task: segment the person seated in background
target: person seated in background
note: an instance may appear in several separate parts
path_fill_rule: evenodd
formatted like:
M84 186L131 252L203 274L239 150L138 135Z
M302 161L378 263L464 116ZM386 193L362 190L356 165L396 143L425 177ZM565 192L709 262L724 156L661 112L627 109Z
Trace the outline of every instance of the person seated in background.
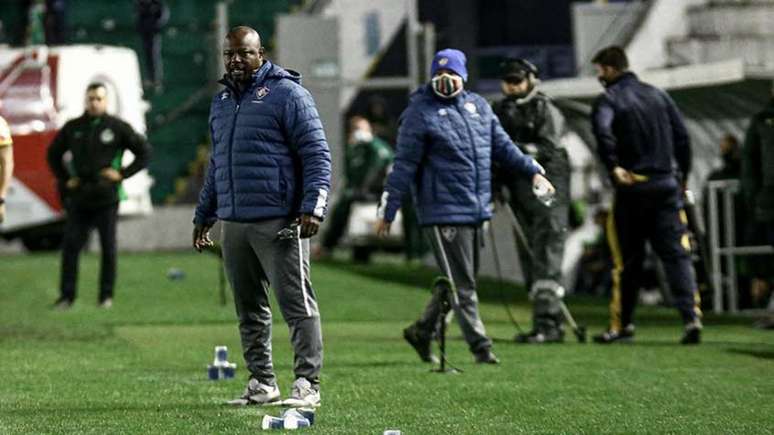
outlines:
M393 153L389 145L382 139L374 135L371 124L367 119L361 116L353 116L348 123L350 132L345 149L345 176L344 185L331 213L331 221L322 238L322 242L315 253L315 257L320 258L329 256L346 231L352 205L358 201L378 201L387 171L393 160Z

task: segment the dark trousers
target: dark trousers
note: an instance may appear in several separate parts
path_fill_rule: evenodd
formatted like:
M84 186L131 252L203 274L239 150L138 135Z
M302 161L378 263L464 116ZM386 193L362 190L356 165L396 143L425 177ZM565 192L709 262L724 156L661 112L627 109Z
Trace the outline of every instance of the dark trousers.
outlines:
M161 52L162 46L162 35L158 32L141 32L142 42L147 74L148 74L146 80L154 83L155 84L161 84L163 77L163 68Z
M476 286L476 274L479 266L480 228L473 226L451 225L423 227L423 231L431 242L438 265L444 275L452 279L456 288L456 297L452 297L451 306L459 323L460 328L471 352L476 353L487 351L492 347L492 340L487 337L484 325L479 314ZM416 325L420 333L430 338L434 336L443 305L441 295L435 291Z
M611 330L618 330L633 323L633 316L638 296L646 252L645 241L649 242L661 261L677 308L685 325L698 320L701 316L699 295L690 254L690 241L687 228L687 218L677 189L662 190L651 192L616 192L613 209L608 221L607 235L614 262L612 298L610 306Z
M80 254L92 229L96 228L99 235L101 250L101 259L99 301L112 297L116 276L117 257L116 242L116 231L118 203L106 207L95 209L84 209L73 206L69 207L63 243L60 288L62 298L74 300L77 292L77 280Z

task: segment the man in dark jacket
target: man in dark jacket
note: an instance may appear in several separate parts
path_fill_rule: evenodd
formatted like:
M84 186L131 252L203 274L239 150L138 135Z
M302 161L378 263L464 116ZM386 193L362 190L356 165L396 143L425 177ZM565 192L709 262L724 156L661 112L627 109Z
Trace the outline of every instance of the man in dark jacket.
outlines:
M487 336L478 311L475 276L477 269L481 224L492 218L491 201L491 162L496 160L514 176L532 180L533 185L552 193L555 188L539 173L543 170L533 159L522 154L506 134L487 101L477 94L463 90L467 78L466 59L463 53L453 48L437 52L431 65L432 81L412 94L409 105L401 116L395 162L380 202L378 234L387 234L404 197L410 190L413 194L419 222L432 243L439 267L454 285L451 304L475 362L495 364L499 362L491 350L492 342ZM431 343L442 308L442 292L436 292L419 320L404 330L404 337L415 349L423 361L432 363Z
M108 101L107 89L103 83L93 83L86 88L86 111L82 116L66 123L57 134L48 150L48 163L57 180L67 215L63 245L60 289L61 295L54 305L59 309L68 309L75 301L79 256L91 230L96 227L100 237L102 260L100 272L99 307L111 308L115 281L117 257L116 248L116 227L118 207L123 192L120 186L122 180L130 177L147 166L150 150L146 141L125 122L106 113ZM128 167L122 168L123 154L127 149L134 154L134 160ZM67 166L62 157L69 151L71 155L71 160Z
M660 258L684 325L683 344L699 344L701 327L698 290L690 254L690 239L686 225L687 217L683 209L683 186L690 170L691 160L690 141L680 113L667 93L640 81L635 74L628 71L628 60L622 48L614 46L601 50L593 59L600 80L607 89L595 102L592 114L592 126L597 142L597 153L610 174L615 188L614 204L608 223L608 237L614 262L612 299L610 305L611 320L608 331L594 337L596 342L607 343L632 340L634 335L633 315L640 284L638 280L645 256L645 241L649 242ZM673 168L673 161L677 162L679 173Z
M557 190L554 201L548 206L536 198L531 191L530 180L511 176L500 171L499 165L495 164L496 185L502 185L508 189L510 205L519 221L523 225L527 240L521 240L516 235L519 257L533 304L533 329L528 333L518 334L515 341L525 343L562 342L564 333L562 327L563 317L560 305L565 290L561 285L561 267L568 222L570 164L567 153L561 143L564 126L564 118L548 97L538 90L538 68L525 59L509 59L502 64L502 89L505 97L493 104L493 109L511 139L520 147L521 151L535 158L544 169Z
M772 99L764 109L753 117L746 133L744 146L742 150L742 168L741 181L744 200L748 207L748 216L752 217L751 222L747 222L749 228L747 236L749 242L756 245L764 243L774 246L774 88L772 88ZM767 291L772 285L771 256L761 256L751 260L751 268L754 275L752 282L751 295L753 299L763 302ZM774 323L774 317L769 316L768 321L769 329ZM770 300L774 300L774 296L770 296Z
M752 206L751 210L754 220L763 230L768 244L774 245L774 95L767 107L753 117L748 128L742 150L742 172L741 177L743 192L746 202Z
M226 37L223 52L226 74L221 82L226 88L213 97L209 122L212 139L212 155L194 218L193 244L198 251L212 243L207 233L216 220L222 220L222 247L226 273L233 289L244 355L250 375L245 394L230 403L240 405L274 403L281 398L272 364L271 347L272 314L269 303L268 286L274 289L282 314L290 329L290 336L295 354L294 372L296 377L288 403L297 406L319 406L319 375L322 363L322 339L317 301L310 281L309 238L316 234L326 213L331 171L330 152L312 95L301 86L299 74L282 68L264 58L260 37L253 28L236 26ZM297 237L279 237L279 232L297 224Z

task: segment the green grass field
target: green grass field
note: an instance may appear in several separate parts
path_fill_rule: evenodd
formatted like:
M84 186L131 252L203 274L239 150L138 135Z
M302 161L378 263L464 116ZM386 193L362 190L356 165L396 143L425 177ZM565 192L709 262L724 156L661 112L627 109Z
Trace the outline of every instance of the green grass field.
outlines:
M400 429L405 434L447 434L588 433L760 434L774 432L774 333L750 328L751 319L708 317L702 346L687 348L676 345L681 333L674 310L650 308L640 309L637 344L618 346L580 345L571 340L565 345L526 347L508 343L515 331L499 301L497 284L488 280L481 283L482 313L502 364L498 366L475 366L455 324L451 330L450 359L465 371L458 375L431 374L401 338L401 329L416 317L428 297L433 271L396 263L373 266L354 266L338 262L315 264L312 273L322 312L325 346L322 405L311 433L381 434L386 428ZM220 403L241 393L247 375L243 368L233 307L218 305L216 260L209 255L175 254L121 255L116 304L111 312L96 309L97 256L87 256L82 260L80 297L72 311L61 313L48 309L57 296L58 258L53 256L0 257L0 434L87 433L160 434L245 434L258 432L264 409L233 409ZM217 382L207 380L205 371L215 345L227 345L239 366L237 380ZM283 394L289 393L292 357L285 325L276 314L274 355ZM601 299L568 299L576 317L594 333L606 324L606 302ZM524 293L508 286L518 320L525 326L529 318ZM187 277L178 281L167 280L166 271L173 266L184 270Z

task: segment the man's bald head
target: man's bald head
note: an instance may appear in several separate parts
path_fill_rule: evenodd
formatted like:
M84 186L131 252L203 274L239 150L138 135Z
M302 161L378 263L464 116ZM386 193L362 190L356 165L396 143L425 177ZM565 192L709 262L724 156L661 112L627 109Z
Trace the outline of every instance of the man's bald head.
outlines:
M230 30L226 36L226 41L233 40L239 41L247 45L247 44L259 47L261 47L261 39L259 33L254 29L250 27L246 26L236 26Z
M231 80L239 84L246 84L250 82L253 72L260 68L263 63L263 51L260 36L256 30L246 26L237 26L230 30L225 39L223 54L223 58L226 71Z

